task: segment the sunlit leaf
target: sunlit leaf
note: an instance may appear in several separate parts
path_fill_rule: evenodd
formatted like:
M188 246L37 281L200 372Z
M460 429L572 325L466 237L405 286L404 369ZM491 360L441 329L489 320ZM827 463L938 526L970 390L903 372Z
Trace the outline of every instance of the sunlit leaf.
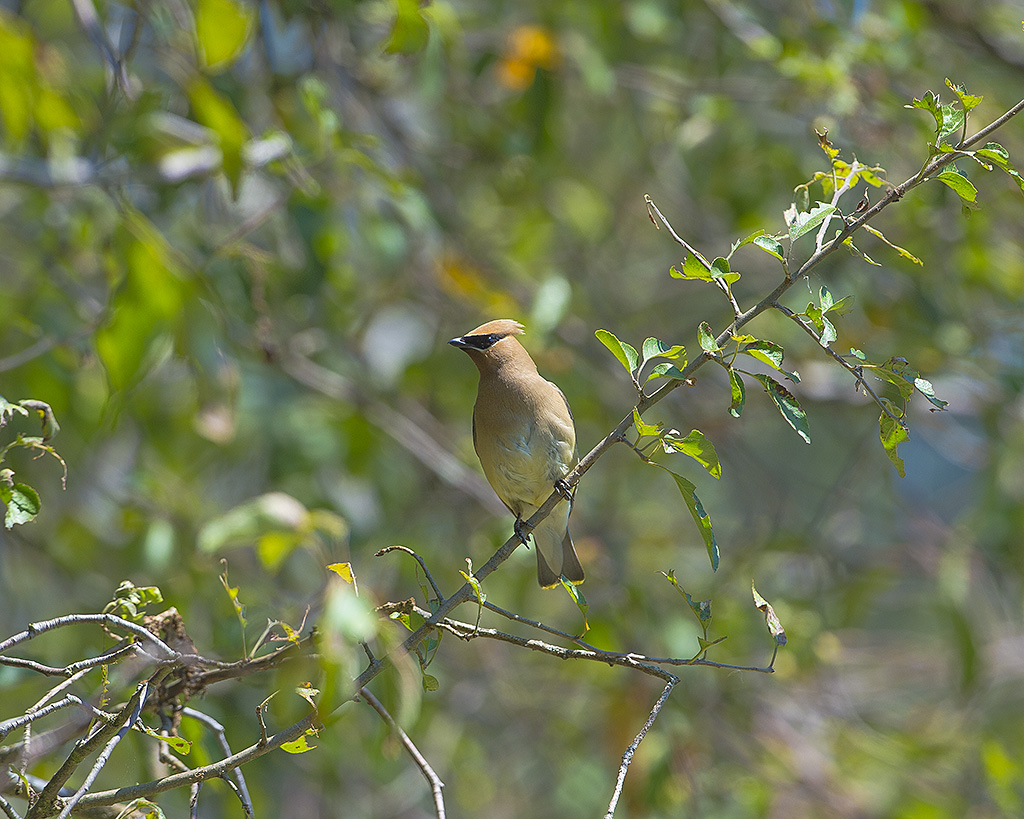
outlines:
M670 268L670 274L673 278L694 280L713 281L716 275L705 262L690 254L684 260L680 270L674 266Z
M662 438L662 445L666 452L677 452L687 455L697 461L715 478L721 478L721 466L713 443L699 430L693 430L686 436L681 438L667 432Z
M955 170L947 170L938 174L935 178L942 182L954 190L963 201L972 203L976 202L977 194L977 190L967 177Z
M659 436L664 425L658 424L649 424L643 421L636 408L633 409L634 426L638 433L641 437L648 436Z
M221 69L229 67L241 54L248 40L256 14L256 7L236 0L197 0L195 11L196 32L199 44L199 50L205 66L210 69Z
M945 83L957 96L965 112L968 112L977 106L983 100L982 96L968 94L965 87L953 83L950 79L946 78Z
M353 586L358 595L358 587L356 577L354 571L350 562L335 563L329 564L325 567L339 576L347 583Z
M573 600L580 612L583 618L583 627L579 636L581 637L589 631L589 623L587 617L589 605L579 585L567 581L564 577L560 577L560 583L562 587Z
M791 241L795 241L799 238L817 227L834 213L836 209L833 205L819 202L817 206L809 211L801 211L796 213L793 219L789 224L789 234Z
M727 259L730 259L737 250L742 247L753 242L758 239L764 237L765 232L762 228L750 234L744 238L733 243L728 254Z
M632 374L637 368L639 361L637 350L627 343L620 341L612 332L602 329L598 329L594 332L598 340L613 353L619 362Z
M701 347L705 352L712 353L716 353L720 350L710 327L706 322L701 322L698 329L698 339Z
M392 0L395 11L395 19L385 49L388 53L411 54L421 51L427 43L429 36L429 25L421 9L419 0Z
M310 729L296 740L282 744L280 748L290 754L301 754L313 750L319 746L312 743L309 738L316 735L316 731Z
M900 477L905 477L905 469L903 460L898 454L898 448L899 444L909 440L909 434L905 427L884 410L880 415L880 440L890 460L896 468Z
M758 236L753 240L753 244L782 261L784 260L784 248L774 237L768 236Z

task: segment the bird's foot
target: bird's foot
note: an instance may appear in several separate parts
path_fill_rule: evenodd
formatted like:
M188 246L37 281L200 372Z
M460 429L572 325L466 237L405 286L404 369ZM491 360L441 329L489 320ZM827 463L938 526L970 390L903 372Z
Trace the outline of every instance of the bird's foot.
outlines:
M514 526L514 532L524 546L529 547L529 533L524 532L525 522L521 519L517 517Z
M554 490L565 500L572 501L574 497L574 491L565 480L560 479L554 483Z

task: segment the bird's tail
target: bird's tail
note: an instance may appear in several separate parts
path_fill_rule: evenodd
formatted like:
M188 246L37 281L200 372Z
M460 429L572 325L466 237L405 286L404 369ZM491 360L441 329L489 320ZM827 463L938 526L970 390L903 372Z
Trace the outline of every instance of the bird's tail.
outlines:
M550 588L558 585L562 575L569 583L578 584L583 582L585 576L567 527L568 509L563 515L557 506L551 516L540 523L533 533L537 556L538 581L541 587Z

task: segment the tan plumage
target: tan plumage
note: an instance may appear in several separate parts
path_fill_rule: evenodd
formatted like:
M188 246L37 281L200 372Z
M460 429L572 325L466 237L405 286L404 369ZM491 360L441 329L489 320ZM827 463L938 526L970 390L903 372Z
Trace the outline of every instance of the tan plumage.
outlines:
M535 363L514 336L524 333L522 325L507 318L486 323L449 343L466 351L481 373L473 418L474 445L485 474L496 494L517 518L517 524L531 517L578 462L573 418L567 401L559 388L539 375ZM560 502L532 533L537 553L538 581L545 589L558 584L560 575L573 584L584 582L584 575L567 528L571 501Z

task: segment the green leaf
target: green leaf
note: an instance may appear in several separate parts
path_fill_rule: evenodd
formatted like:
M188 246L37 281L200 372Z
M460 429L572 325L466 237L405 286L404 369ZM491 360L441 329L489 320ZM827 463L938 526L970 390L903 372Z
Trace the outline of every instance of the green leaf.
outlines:
M1009 166L1009 152L998 143L988 142L981 148L974 152L978 156L985 158L1002 167Z
M701 348L708 353L717 353L720 349L716 343L715 338L711 329L707 322L701 322L698 331L698 338Z
M112 387L116 390L127 388L140 377L146 357L184 323L183 308L191 302L192 287L170 244L155 226L137 211L128 210L123 217L124 230L117 235L118 242L111 252L123 269L123 280L113 295L108 322L95 333L96 348Z
M685 599L690 609L700 624L705 635L712 621L711 600L699 601L694 601L691 596L687 593L679 583L674 574L674 569L668 572L663 574L676 589Z
M963 108L965 113L973 109L983 100L982 96L971 95L967 93L964 86L954 84L946 77L945 83L957 96Z
M834 304L834 301L831 293L826 286L822 285L819 291L819 302L822 312L828 312Z
M999 167L1013 179L1024 194L1024 178L1016 171L1014 167L1009 161L1009 153L999 144L990 142L975 152L975 158L979 156L990 161Z
M880 415L880 440L890 460L896 468L900 477L905 477L905 470L904 463L897 450L900 443L909 440L909 434L905 427L887 413L883 411Z
M875 261L869 256L858 248L853 242L852 237L848 237L843 240L843 245L849 250L851 254L862 259L871 265L876 266L882 266L877 262Z
M731 259L734 253L740 248L755 241L758 238L764 237L765 232L762 228L750 234L744 238L733 243L728 254L727 259Z
M734 337L738 343L737 352L750 356L776 369L781 369L784 355L783 347L771 341L757 339L749 335Z
M422 676L422 685L425 692L433 692L439 690L439 681L434 676L424 672Z
M307 737L316 735L315 729L310 729L297 739L293 741L281 744L279 748L290 754L300 754L305 753L314 749L319 746L312 743Z
M923 262L917 257L905 249L891 242L877 229L866 224L862 226L867 232L873 235L894 250L901 256L909 260L918 265L923 265Z
M781 261L784 261L784 248L774 237L768 236L759 236L753 240L753 244Z
M720 279L726 282L729 286L740 278L740 274L730 270L729 261L723 257L718 257L712 263L712 274L715 279Z
M757 591L752 581L752 594L755 606L760 611L764 614L767 627L777 646L784 646L787 642L787 638L783 627L772 607Z
M239 185L243 166L242 154L244 146L250 135L246 125L230 100L217 92L211 84L201 77L197 77L188 85L188 94L196 119L216 134L218 144L222 154L222 168L236 193Z
M15 413L27 417L29 413L27 409L19 404L10 403L2 396L0 396L0 427L5 426Z
M577 606L583 618L583 627L580 638L589 631L589 624L587 618L587 613L589 609L589 605L582 591L579 586L569 582L564 577L560 577L560 581L561 585Z
M692 430L688 435L682 438L667 432L661 439L665 452L679 452L692 458L702 465L716 479L721 477L721 466L713 443L699 430Z
M652 436L660 436L663 426L662 424L649 424L643 421L636 408L633 411L634 426L639 436L643 437Z
M834 205L819 202L816 208L805 212L797 211L789 225L789 236L791 241L795 241L802 236L817 227L837 210Z
M873 368L876 375L896 387L904 401L911 397L915 388L914 384L919 375L917 371L912 369L904 358L892 357L885 364Z
M232 0L197 0L195 15L196 31L201 59L205 67L212 70L221 70L230 66L241 54L248 40L255 17L255 6Z
M852 311L855 298L853 295L848 295L835 302L828 312L832 313L837 316L845 315Z
M954 190L963 201L972 203L976 202L977 194L977 190L973 184L961 173L955 170L947 170L938 174L935 178L942 182Z
M670 275L674 278L692 280L714 281L715 275L706 261L700 260L695 256L691 254L686 257L683 261L681 271L674 266L670 270Z
M686 380L687 378L683 371L674 365L665 362L655 366L648 377L646 381L660 377L665 377L678 380Z
M683 360L683 366L685 366L686 358L686 353L684 345L668 345L657 339L652 337L646 339L642 346L643 363L658 357L675 360L681 356Z
M745 388L744 383L739 373L734 370L730 369L729 374L732 402L729 408L729 413L735 417L740 417L745 401Z
M951 104L941 105L942 122L937 132L936 144L941 145L948 142L949 138L958 133L962 128L964 124L966 115L963 109L957 107ZM955 142L959 143L959 139Z
M683 497L706 546L713 570L717 571L719 563L719 550L716 542L710 517L704 509L695 491L695 485L684 477L658 464L648 461L647 463L662 469L671 475Z
M783 386L765 374L754 374L754 377L760 381L771 399L775 404L786 421L807 444L811 443L806 415L793 394Z
M429 26L420 6L419 0L392 0L395 9L396 15L391 32L385 47L386 53L401 54L411 54L419 52L426 46L429 36Z
M602 329L595 330L595 335L599 341L610 350L620 363L632 374L637 368L639 358L636 349L627 343L621 342L612 332Z
M34 489L26 484L14 482L10 484L0 482L0 499L6 506L5 525L7 529L11 529L14 525L27 523L33 520L39 513L41 505L40 498Z

